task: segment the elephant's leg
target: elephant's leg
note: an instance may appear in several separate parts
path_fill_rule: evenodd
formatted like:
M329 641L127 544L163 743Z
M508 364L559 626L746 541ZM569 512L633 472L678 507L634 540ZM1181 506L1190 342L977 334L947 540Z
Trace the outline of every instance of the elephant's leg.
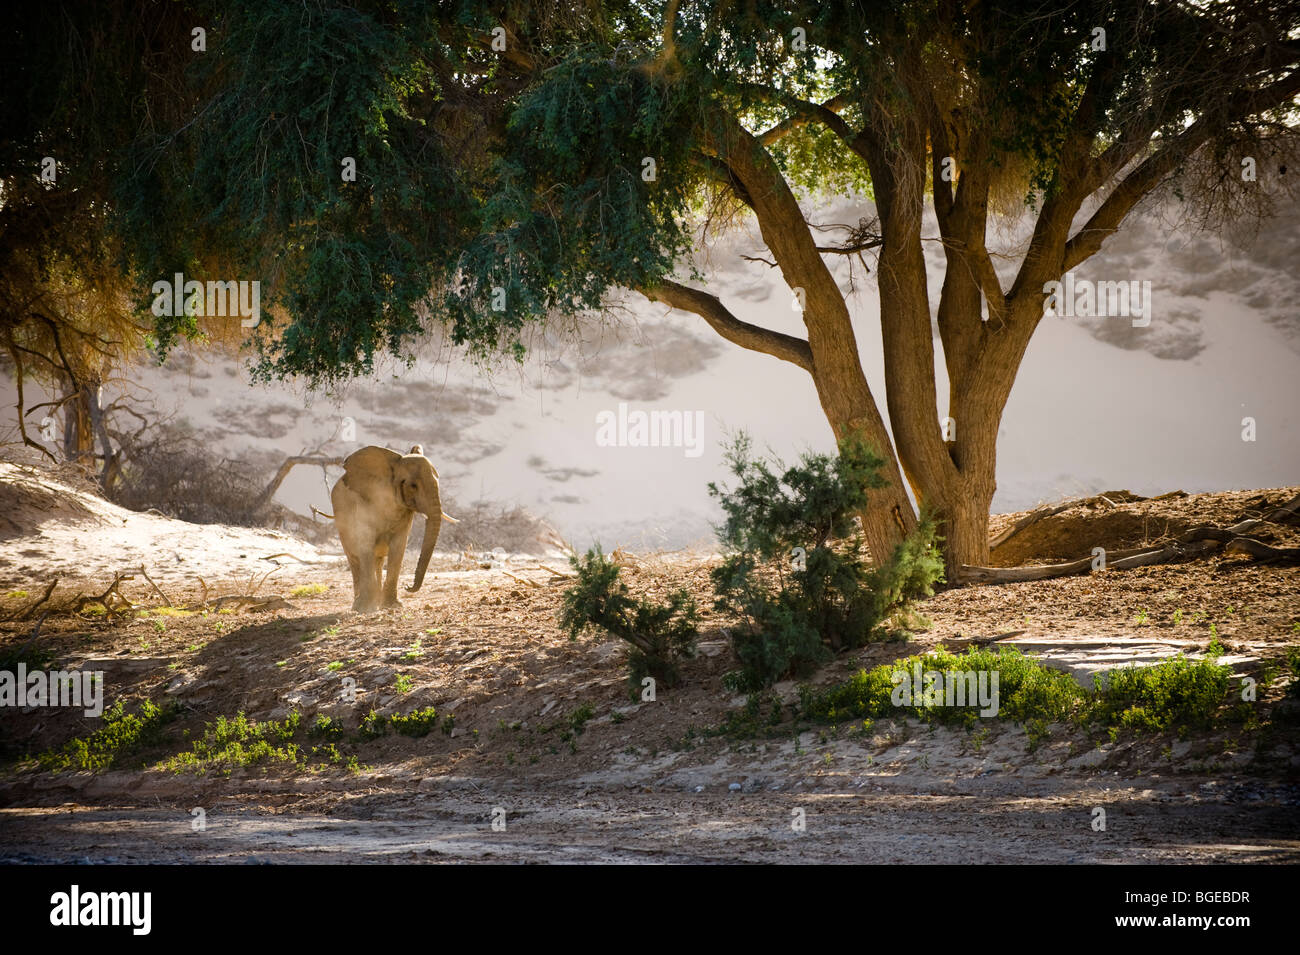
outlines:
M383 592L382 606L387 607L401 606L396 593L413 515L400 523L388 540L387 576Z
M352 578L354 593L354 599L353 610L356 611L361 600L362 588L361 583L360 562L356 556L352 554L348 554L347 559Z
M375 585L378 572L377 561L374 547L365 547L358 552L358 596L353 608L360 612L369 612L377 609L379 602L379 588Z

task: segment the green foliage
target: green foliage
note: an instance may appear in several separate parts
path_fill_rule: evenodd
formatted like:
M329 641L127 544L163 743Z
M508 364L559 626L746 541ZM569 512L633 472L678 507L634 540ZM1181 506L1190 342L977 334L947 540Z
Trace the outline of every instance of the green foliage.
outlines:
M434 707L430 706L422 709L415 710L406 715L394 714L389 717L389 724L398 734L416 738L424 737L437 726L437 715Z
M595 716L593 707L589 704L584 703L574 710L569 717L569 725L574 733L580 735L584 732L586 723Z
M387 730L388 720L380 715L372 708L360 722L358 732L361 740L370 740L384 735Z
M854 532L854 516L865 508L868 490L882 485L878 470L883 461L860 441L841 441L839 456L806 454L792 468L752 458L749 437L740 433L726 449L726 459L737 482L733 490L709 484L710 493L719 500L726 519L717 532L728 553L722 564L710 573L717 593L716 607L741 618L732 632L733 649L742 668L726 677L731 689L755 691L789 675L806 675L837 651L863 645L888 615L931 593L944 572L933 523L928 520L879 568L870 567L860 536Z
M481 208L481 230L459 261L460 283L444 300L457 344L493 343L503 334L513 339L527 319L599 308L607 291L616 286L638 288L667 275L691 247L687 213L700 176L691 154L696 139L692 123L700 102L691 82L679 77L673 82L626 61L619 52L595 43L579 47L519 98L506 124L505 147L491 173L495 191ZM647 181L647 159L654 162L654 179Z
M1056 723L1068 719L1087 700L1087 693L1067 674L1048 667L1008 646L997 650L973 648L962 655L942 649L927 655L916 655L860 672L844 683L819 692L804 690L800 713L813 721L833 723L892 715L906 715L943 724L974 725L981 707L967 696L967 706L927 705L915 691L910 703L895 706L893 699L899 673L914 681L915 672L943 674L945 684L949 675L970 672L998 673L998 716L1022 723L1034 718Z
M560 623L572 640L592 625L628 642L629 685L638 689L645 675L654 678L658 684L668 687L676 686L681 680L680 668L683 661L694 656L698 617L694 599L684 589L671 593L662 605L631 597L627 584L619 579L619 567L605 556L598 545L583 557L573 556L569 560L577 572L577 582L564 593Z
M926 705L920 698L894 703L898 674L933 673L942 674L946 685L951 674L998 672L997 718L1024 724L1042 738L1049 723L1068 723L1104 730L1114 738L1124 729L1147 732L1210 727L1232 715L1228 693L1231 669L1212 660L1191 660L1181 657L1152 666L1124 667L1109 672L1107 681L1096 679L1094 691L1081 688L1072 677L1010 647L970 649L964 655L941 650L861 671L843 683L817 691L803 688L800 715L816 722L835 724L890 715L906 715L934 723L973 726L979 718L979 706Z
M310 733L314 736L327 739L336 739L345 735L345 730L340 720L322 714L318 714L311 727Z
M1095 682L1097 692L1094 720L1106 725L1158 731L1176 727L1209 728L1224 705L1231 677L1231 668L1218 664L1214 657L1194 661L1180 656L1162 664L1146 667L1123 667L1110 671L1104 683L1099 675Z
M164 728L174 715L170 709L161 708L145 699L134 713L126 713L124 702L120 700L103 714L103 726L88 735L72 739L58 749L42 753L38 758L41 768L50 771L74 770L95 772L121 765L127 756L160 743L165 739Z
M247 719L242 710L232 720L220 715L214 723L205 724L204 735L192 741L190 749L165 760L161 765L177 773L188 772L206 773L211 770L226 770L249 767L269 762L295 764L305 761L305 756L298 744L292 741L301 728L301 714L295 709L282 721L256 721Z
M292 321L273 333L267 321L255 331L263 351L258 376L297 374L328 384L344 372L370 371L374 355L385 347L394 350L422 328L417 305L451 273L455 249L471 231L472 203L444 140L412 104L441 92L427 55L438 29L432 6L399 0L392 3L265 0L238 0L210 11L209 42L221 48L195 58L185 92L203 105L177 129L149 127L133 142L118 196L122 233L131 243L136 269L151 280L184 270L189 278L262 279L262 308L283 307ZM179 335L197 335L195 318L182 315L156 318L157 344L163 354ZM355 159L356 182L342 179L343 157Z

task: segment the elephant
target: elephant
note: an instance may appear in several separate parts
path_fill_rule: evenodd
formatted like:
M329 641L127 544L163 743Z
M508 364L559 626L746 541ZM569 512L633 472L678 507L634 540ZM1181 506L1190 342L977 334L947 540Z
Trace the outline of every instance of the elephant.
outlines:
M423 542L412 586L406 589L412 593L420 590L443 520L458 523L441 510L438 475L431 462L424 456L420 445L415 445L407 455L376 446L365 447L348 456L343 463L345 473L330 492L335 522L351 571L354 589L353 611L364 612L400 606L396 589L411 526L417 510L426 517ZM383 578L385 558L387 562L387 580Z

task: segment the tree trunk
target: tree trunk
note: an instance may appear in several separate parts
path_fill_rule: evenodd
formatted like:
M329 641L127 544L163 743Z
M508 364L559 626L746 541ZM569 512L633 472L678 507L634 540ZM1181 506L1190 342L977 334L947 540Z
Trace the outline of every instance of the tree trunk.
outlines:
M99 477L99 484L105 493L109 493L121 475L120 453L114 450L100 403L100 383L97 378L81 382L82 400L85 402L93 434L99 439L104 464Z
M64 451L66 461L77 463L93 463L94 449L94 435L92 427L88 392L76 383L69 381L69 389L75 388L75 398L65 404Z

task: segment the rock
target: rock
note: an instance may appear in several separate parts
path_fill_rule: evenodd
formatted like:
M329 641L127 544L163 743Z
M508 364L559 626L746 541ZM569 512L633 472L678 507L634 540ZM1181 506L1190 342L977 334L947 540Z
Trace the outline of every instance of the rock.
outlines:
M736 792L741 791L742 787L739 782L733 782L729 784L729 791Z

